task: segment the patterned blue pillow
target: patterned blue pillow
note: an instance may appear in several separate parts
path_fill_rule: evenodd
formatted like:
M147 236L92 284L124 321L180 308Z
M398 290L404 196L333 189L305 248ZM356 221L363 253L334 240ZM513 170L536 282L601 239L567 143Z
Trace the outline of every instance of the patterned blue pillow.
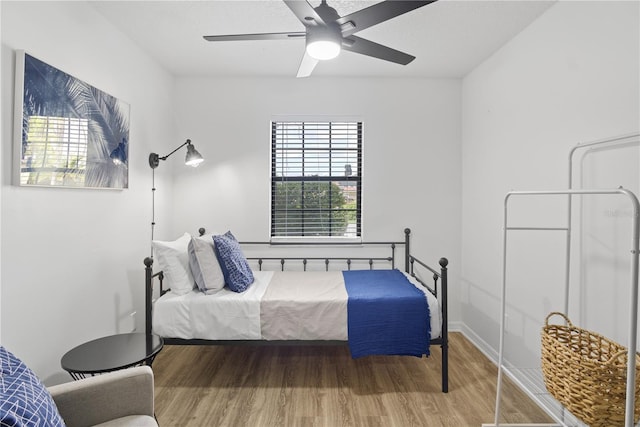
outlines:
M48 391L33 372L20 360L0 345L0 426L22 427L41 426L64 427L65 425L51 396Z
M254 280L252 271L241 249L239 244L231 232L227 231L224 235L214 235L213 237L216 254L222 270L225 282L230 289L235 292L244 292Z

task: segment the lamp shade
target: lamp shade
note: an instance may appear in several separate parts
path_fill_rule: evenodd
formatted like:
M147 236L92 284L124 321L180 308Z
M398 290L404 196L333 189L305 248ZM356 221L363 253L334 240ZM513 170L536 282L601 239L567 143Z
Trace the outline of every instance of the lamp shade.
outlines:
M187 147L187 153L185 159L185 164L189 166L196 167L205 160L202 156L195 148L192 144L188 144Z

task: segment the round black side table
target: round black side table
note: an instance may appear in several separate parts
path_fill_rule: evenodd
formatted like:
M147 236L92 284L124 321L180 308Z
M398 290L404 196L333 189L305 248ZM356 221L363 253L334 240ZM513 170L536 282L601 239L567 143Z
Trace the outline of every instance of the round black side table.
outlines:
M145 364L151 366L155 357L161 350L164 343L162 338L154 334L134 333L118 334L100 338L80 345L67 352L61 359L61 365L64 370L68 371L74 380L103 373Z

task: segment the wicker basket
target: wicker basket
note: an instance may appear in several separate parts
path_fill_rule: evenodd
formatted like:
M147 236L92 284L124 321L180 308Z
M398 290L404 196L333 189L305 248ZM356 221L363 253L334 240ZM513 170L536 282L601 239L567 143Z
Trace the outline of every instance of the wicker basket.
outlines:
M626 348L596 333L574 326L564 313L552 312L547 316L542 332L542 369L546 388L553 396L583 422L593 427L598 426L607 427L624 425L626 396L627 352ZM636 365L635 414L635 424L640 417L640 401L639 397L640 375L640 356L636 355ZM549 318L554 315L561 316L566 321L566 325L549 325Z

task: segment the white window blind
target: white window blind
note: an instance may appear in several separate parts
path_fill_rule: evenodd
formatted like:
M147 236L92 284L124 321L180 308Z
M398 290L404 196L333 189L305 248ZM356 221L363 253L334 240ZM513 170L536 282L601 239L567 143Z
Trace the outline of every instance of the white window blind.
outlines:
M271 237L361 237L362 151L362 122L323 122L280 121L271 123L271 154Z

